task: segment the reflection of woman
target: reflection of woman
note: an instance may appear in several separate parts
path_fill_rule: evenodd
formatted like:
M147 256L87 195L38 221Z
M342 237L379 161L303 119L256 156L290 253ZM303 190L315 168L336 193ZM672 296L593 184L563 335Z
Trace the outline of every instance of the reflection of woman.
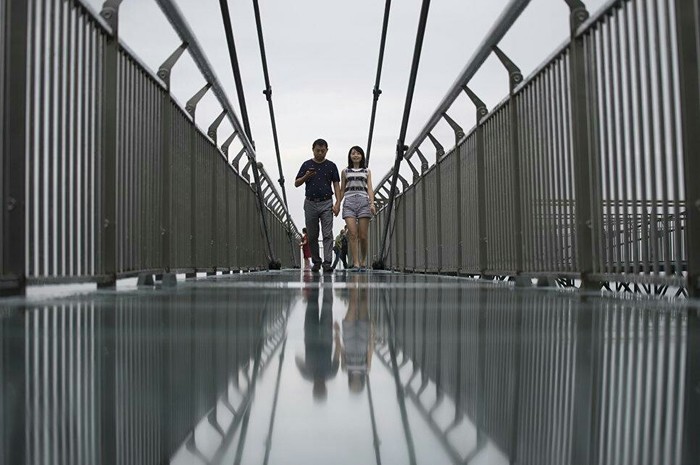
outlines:
M343 320L342 331L341 368L348 373L348 384L351 392L361 392L364 388L371 364L374 329L370 318L368 304L368 294L366 282L361 283L356 278L349 288L349 299L347 312Z
M310 269L310 262L311 252L306 228L302 229L303 234L301 239L300 246L302 249L304 260L304 269Z

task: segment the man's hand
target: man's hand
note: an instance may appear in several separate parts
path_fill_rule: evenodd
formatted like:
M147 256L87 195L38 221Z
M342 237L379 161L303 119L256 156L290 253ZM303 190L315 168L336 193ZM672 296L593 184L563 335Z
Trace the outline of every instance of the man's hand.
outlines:
M376 215L376 208L373 202L372 204L371 202L370 207L370 211L373 216Z
M336 216L337 217L340 211L340 204L341 203L337 202L333 205L332 209L334 216Z
M305 174L304 177L306 181L308 179L316 174L316 170L314 169L308 169Z

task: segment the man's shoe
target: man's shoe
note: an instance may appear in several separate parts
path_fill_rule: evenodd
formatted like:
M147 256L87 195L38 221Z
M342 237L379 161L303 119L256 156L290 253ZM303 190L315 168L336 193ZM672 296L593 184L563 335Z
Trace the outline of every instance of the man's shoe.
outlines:
M324 264L323 267L324 274L325 273L331 273L333 272L333 268L329 265Z
M312 272L318 272L320 269L320 264L314 264L311 269Z

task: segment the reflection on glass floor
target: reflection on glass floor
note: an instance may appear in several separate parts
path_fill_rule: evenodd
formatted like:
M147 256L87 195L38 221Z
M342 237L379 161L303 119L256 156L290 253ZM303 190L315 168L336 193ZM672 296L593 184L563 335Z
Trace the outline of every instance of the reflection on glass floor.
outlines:
M697 309L684 302L609 299L555 291L527 290L444 277L373 272L320 276L295 270L221 277L184 283L177 288L92 293L53 300L5 300L2 315L2 463L137 464L169 462L175 464L557 464L698 464L700 360Z

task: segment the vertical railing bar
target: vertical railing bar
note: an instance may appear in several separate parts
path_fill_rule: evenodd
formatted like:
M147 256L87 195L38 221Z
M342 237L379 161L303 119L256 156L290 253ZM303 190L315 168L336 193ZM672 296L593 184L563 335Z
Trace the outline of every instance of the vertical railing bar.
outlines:
M614 91L611 100L615 120L611 121L612 133L614 140L614 161L613 166L616 196L615 209L616 220L615 224L617 244L615 251L616 258L615 263L615 271L618 275L628 272L625 249L626 245L625 237L626 229L623 225L625 221L627 204L624 189L625 170L623 162L626 153L623 98L622 97L624 86L622 72L622 67L620 26L620 10L616 10L610 21L609 31L611 35L609 40L613 46L614 60L611 52L611 73L613 74L611 82Z
M152 130L152 126L157 120L152 106L154 86L150 86L150 80L139 71L141 83L144 108L141 113L143 117L143 124L142 133L143 139L141 152L144 159L146 172L144 177L145 197L145 206L141 209L145 232L144 237L145 249L143 261L143 269L155 269L154 257L155 245L153 239L153 222L158 218L158 211L155 207L157 199L154 196L154 192L157 188L159 179L154 176L154 161L157 157L157 153L154 148L154 142L157 132Z
M523 111L526 113L527 123L523 125L524 140L526 140L526 144L524 144L524 153L526 154L527 168L526 173L527 185L527 214L523 216L527 221L527 225L524 229L528 232L528 254L530 265L530 271L535 271L539 270L537 265L538 249L538 237L536 210L536 194L535 190L536 180L536 176L535 172L536 168L535 157L536 148L534 140L535 140L536 123L535 116L536 113L535 104L536 87L534 82L528 85L528 90L523 106Z
M532 172L531 149L531 137L532 131L531 116L532 108L531 103L532 87L531 83L520 95L518 101L519 107L518 114L523 123L520 125L521 133L521 143L522 161L520 167L522 197L520 204L523 211L521 217L523 221L522 229L523 233L523 271L534 271L533 250L533 235L535 231L533 224L534 215L532 211Z
M551 168L552 176L553 211L555 237L553 243L555 248L556 266L556 271L566 271L566 251L563 238L565 229L564 213L566 199L562 192L562 187L564 182L563 169L565 162L565 154L562 143L561 128L563 119L559 111L561 100L560 71L564 64L564 58L560 57L552 66L550 77L551 99L550 107L552 126L550 130L552 141L552 164Z
M570 136L568 130L570 122L569 118L570 114L568 107L568 81L566 72L569 62L569 54L565 54L562 58L557 74L557 87L560 94L558 98L559 126L559 144L561 163L559 172L561 179L559 190L562 200L560 211L562 224L561 239L564 261L564 270L571 272L575 271L572 239L571 210L574 199L570 192L571 153L570 148ZM582 85L586 86L586 80ZM584 51L586 46L584 41Z
M136 153L139 168L140 192L138 200L138 216L140 227L141 258L137 265L138 269L148 269L150 262L149 258L150 242L150 222L153 218L151 191L152 184L150 163L153 157L153 152L150 148L148 128L151 118L148 96L147 82L134 64L134 70L137 89L137 101L136 110L138 125L137 139L138 149Z
M67 167L66 172L67 184L65 189L67 198L67 212L65 220L66 240L65 250L66 258L66 267L64 273L75 277L75 229L74 224L76 197L75 182L76 161L75 137L77 126L75 119L75 113L77 98L75 87L75 79L77 72L77 63L76 56L78 49L74 28L75 9L68 6L67 27L67 42L68 56L66 65L67 87L66 129L67 149Z
M135 270L135 263L139 254L139 239L137 235L136 207L135 202L138 197L138 175L136 171L135 154L135 135L137 124L135 106L136 99L134 81L134 69L126 56L120 55L120 62L124 71L123 75L124 79L123 87L125 94L122 99L125 109L122 120L118 123L123 129L121 136L124 141L125 156L121 159L124 167L124 174L123 183L128 190L123 190L123 196L126 200L125 207L125 214L123 220L127 229L125 235L121 237L121 249L124 255L124 263L116 269L120 271ZM126 349L129 356L131 355L130 348L130 342L127 338ZM131 429L127 429L127 434L131 436ZM129 451L128 447L126 451L128 457ZM130 247L125 246L128 242Z
M501 209L499 218L502 229L500 232L501 241L503 245L500 256L500 260L503 270L511 273L517 271L515 247L514 244L515 230L514 217L514 205L510 202L514 198L512 186L513 166L510 149L510 139L513 126L511 123L509 110L513 102L511 97L508 102L500 113L500 127L505 128L497 137L499 144L499 150L500 158L507 168L500 177L499 202Z
M543 190L544 176L542 167L543 159L542 141L544 140L543 127L543 83L541 78L535 83L534 90L535 93L534 110L535 111L533 132L535 137L533 140L534 145L533 160L533 164L535 183L534 187L535 199L535 206L534 210L535 218L535 230L537 235L536 252L536 257L541 257L537 267L537 271L547 271L548 259L544 235L546 228L546 222L544 218Z
M495 230L494 218L492 213L494 205L493 198L493 194L488 187L493 186L494 178L492 174L490 165L493 159L493 145L491 135L489 128L492 124L492 120L481 124L480 129L481 133L482 149L481 151L483 163L482 179L484 186L482 190L483 194L483 200L481 200L485 212L490 212L481 217L484 221L483 236L485 243L484 249L487 251L486 256L488 260L485 268L491 270L495 269L495 254L492 254L492 244L496 242L497 238L492 235Z
M79 237L81 260L81 273L85 275L90 274L95 274L96 270L91 266L93 253L90 244L94 237L91 233L91 219L94 208L91 202L94 198L94 186L90 177L90 164L92 132L92 104L95 94L93 73L94 67L93 55L94 51L94 36L89 24L81 14L82 21L83 39L83 79L81 92L82 100L80 129L81 135L81 167L80 171L82 192L79 212L80 220L80 232Z
M636 183L635 190L635 200L639 196L635 206L635 212L640 209L638 223L640 230L640 247L639 256L641 263L641 272L646 275L650 273L649 262L649 252L646 205L645 206L647 171L647 155L645 134L649 133L645 129L645 120L644 115L649 115L649 111L643 111L646 107L643 90L643 84L645 75L642 62L643 55L641 50L643 44L638 30L645 24L640 20L640 15L643 8L643 4L635 2L632 20L634 24L631 40L634 45L634 65L637 72L637 82L635 95L638 107L637 109L638 119L635 129L636 137L636 144L638 152L636 157L639 161L639 176L635 179Z
M682 254L683 254L680 211L681 193L680 180L682 175L680 169L683 165L682 154L679 150L679 143L680 133L678 109L675 103L680 100L678 89L679 78L677 65L678 61L678 45L673 36L673 31L677 28L675 15L671 4L666 2L666 20L665 24L667 48L668 52L666 67L669 92L669 107L670 147L672 174L670 181L673 203L674 251L675 259L674 274L678 277L682 277Z
M533 189L534 183L533 152L534 112L533 103L534 84L530 83L523 94L521 105L521 110L523 114L522 135L523 142L522 146L524 162L522 172L525 181L523 191L525 214L522 216L524 220L523 229L526 234L525 241L526 245L525 252L525 262L529 263L529 266L524 268L532 271L536 271L535 260L536 255L535 238L537 233L536 228L536 220L534 212L534 193Z
M84 125L84 118L86 94L87 90L85 86L86 78L86 64L85 53L86 49L85 38L85 26L84 19L80 11L75 9L75 36L76 50L75 61L76 65L74 90L75 94L74 109L75 114L72 123L74 127L74 135L75 165L74 178L75 182L74 191L75 206L73 226L74 230L74 273L80 277L86 274L82 265L85 254L83 250L82 223L84 205L83 200L86 195L83 181L84 157L84 140L85 136Z
M67 55L65 43L65 16L66 2L61 2L57 5L56 24L56 45L58 49L55 61L57 68L55 76L56 82L56 94L57 99L55 116L56 143L53 155L55 159L55 183L54 190L56 211L55 218L55 243L54 256L56 261L54 270L57 277L65 274L65 257L63 248L65 244L65 233L66 190L63 182L65 178L66 159L65 142L66 123L65 118L66 94L65 90L66 66L65 60Z
M131 112L132 116L131 139L131 158L130 162L134 183L134 193L132 200L130 216L133 222L133 235L131 239L133 246L128 248L133 251L130 270L137 270L142 268L144 264L143 247L145 240L143 233L143 201L145 197L144 184L144 172L145 166L142 148L142 130L144 123L142 103L142 89L137 68L130 58L126 58L125 64L129 69L130 86L132 99ZM135 371L139 365L135 365Z
M128 258L127 267L120 271L134 271L140 268L142 261L141 255L143 240L141 228L141 211L139 203L143 195L142 186L142 161L140 155L140 129L142 122L139 110L140 96L136 67L129 57L125 55L122 62L127 70L127 74L129 94L129 125L126 130L125 134L128 140L129 156L126 161L129 170L131 183L129 195L129 209L127 218L130 226L129 237L129 248L124 241L123 246ZM133 358L133 345L129 345L130 354ZM134 430L130 427L130 434L134 435ZM130 315L130 319L133 324L133 315ZM131 344L135 343L132 336ZM133 448L130 452L134 455ZM134 456L134 460L138 458Z
M653 7L653 11L651 15L654 43L654 50L656 51L655 60L656 81L657 85L656 94L657 100L659 140L659 160L661 176L661 181L658 187L661 191L661 202L663 233L660 244L663 249L663 255L664 275L668 277L670 269L670 255L668 227L668 198L667 155L672 156L672 152L668 152L666 141L666 133L667 125L666 120L665 89L669 83L664 81L665 75L662 65L662 50L660 22L660 13L659 2L652 2ZM657 187L657 183L655 179L651 186ZM657 196L654 194L654 200L656 204Z
M574 198L571 192L572 183L571 180L571 154L570 147L571 139L569 131L569 111L567 85L568 81L567 74L567 69L569 61L568 53L562 60L558 75L558 87L560 92L559 101L560 127L560 145L562 161L560 172L562 182L560 190L564 202L562 210L563 224L563 245L565 252L565 257L567 264L564 269L571 272L575 271L574 264L574 257L575 257L572 231L573 227L571 219L572 204Z
M81 153L80 178L81 196L79 208L80 230L78 237L80 246L79 251L81 258L80 273L84 275L95 274L96 270L91 265L91 251L90 244L93 238L90 227L93 207L91 201L94 197L93 185L90 178L90 162L92 133L91 129L93 120L91 109L94 96L93 77L94 63L92 59L94 48L94 38L89 22L85 21L84 17L81 13L83 50L83 66L82 85L80 93L82 100L80 127L81 139Z
M638 152L642 149L641 145L635 135L639 132L636 120L635 109L640 110L641 106L635 107L635 96L634 89L639 89L641 80L639 74L638 63L633 63L632 43L638 51L638 41L636 37L636 24L631 17L635 6L627 3L623 9L624 13L625 36L624 45L626 60L626 72L628 80L627 101L627 111L628 115L627 128L629 136L629 157L628 155L630 175L627 181L626 191L631 194L631 213L630 218L627 222L626 230L630 232L631 262L631 270L634 276L639 275L640 250L637 239L638 210L637 201L637 188L638 184L637 173L637 166ZM636 104L642 104L637 100Z
M26 248L27 263L25 272L27 276L37 275L39 267L37 262L38 256L36 248L42 248L38 238L41 225L38 219L39 206L38 205L39 173L42 166L38 141L40 132L40 121L38 115L38 96L39 91L37 84L42 69L40 49L41 39L41 7L33 0L29 0L27 22L28 28L27 83L28 87L27 100L28 104L25 120L28 124L26 141L27 141L26 165L27 181L27 195L25 199L26 204L27 230L24 235L33 246ZM33 460L32 454L28 452L27 456L29 460ZM31 446L27 441L27 451L31 452ZM31 372L28 367L27 373Z
M541 221L541 242L542 254L544 258L543 265L543 271L550 272L555 269L553 258L553 248L548 237L549 233L550 223L549 213L551 205L551 198L549 194L550 185L548 160L550 141L548 134L549 124L548 103L548 82L549 72L543 74L539 82L538 103L538 160L540 180L539 198Z
M42 271L42 275L46 276L53 274L53 250L52 243L53 237L51 230L54 220L55 205L53 203L56 197L53 191L53 167L56 157L51 158L51 152L53 145L53 124L57 119L54 114L54 103L53 80L50 76L55 76L53 47L57 42L54 36L54 24L52 20L54 13L50 5L46 5L45 26L45 42L43 48L48 56L45 59L46 67L41 76L47 80L41 84L45 87L45 97L40 98L40 102L46 102L44 117L44 167L44 195L40 202L44 205L45 211L39 218L43 218L44 226L45 267Z
M157 188L157 180L153 176L153 161L156 156L152 143L156 136L156 132L151 131L151 126L155 120L155 116L152 111L151 101L152 89L142 72L138 70L137 75L141 98L139 112L140 122L139 153L138 157L142 164L142 193L139 211L141 221L142 239L142 258L139 269L153 269L153 258L152 223L157 217L153 195L153 191ZM144 427L147 427L147 416L144 420ZM146 359L146 365L151 360Z
M625 147L623 151L624 156L622 160L624 173L622 189L624 200L623 230L625 245L625 253L624 274L634 273L635 267L635 247L636 243L634 236L636 229L631 220L636 206L630 195L634 187L633 181L635 176L634 157L634 146L632 133L633 121L633 114L631 110L632 102L632 86L634 82L630 66L631 60L629 41L629 29L628 14L631 4L624 4L619 11L617 16L619 56L624 56L624 62L620 62L620 76L623 84L620 93L619 102L621 115L620 119L623 132L621 139Z
M502 189L502 174L496 170L502 151L499 134L495 128L504 128L502 118L503 111L499 111L493 118L490 125L490 142L491 148L489 158L489 170L491 174L491 194L487 197L491 199L492 206L495 211L493 215L486 216L493 216L491 234L494 240L490 240L490 255L491 269L505 271L503 256L504 249L508 246L504 239L502 228L504 224L502 220L502 196L504 192Z
M654 93L652 81L652 63L651 50L652 46L650 36L648 13L648 5L645 1L640 7L642 15L641 21L645 27L644 41L645 55L645 62L647 74L646 100L647 104L647 111L643 112L648 116L648 127L644 134L648 134L648 149L649 156L647 160L650 165L649 182L644 184L651 187L650 212L649 226L651 234L652 272L657 275L659 274L659 263L657 231L658 233L656 203L656 181L653 177L655 172L655 159L654 155L656 146L655 130L654 103ZM646 193L649 194L648 188Z
M539 81L539 98L538 102L539 124L539 135L538 139L539 145L538 151L539 159L540 189L540 205L542 232L542 248L544 259L544 271L549 272L553 271L557 268L554 259L554 248L551 243L550 233L550 229L552 225L551 216L551 204L553 200L550 191L551 185L550 160L551 138L549 133L550 125L550 116L549 111L550 107L549 80L551 69L551 65L542 75Z
M612 75L612 62L611 58L612 52L610 24L610 18L606 17L601 28L601 78L600 82L602 97L602 143L601 154L602 160L601 169L604 174L604 185L602 202L603 206L604 230L607 241L607 252L605 256L605 269L608 274L614 273L615 259L614 231L615 225L613 187L615 180L611 167L613 163L613 150L614 137L611 123L614 117L613 104L613 98L611 89Z
M502 269L511 273L518 271L514 242L515 233L514 214L514 205L510 202L514 197L512 188L513 164L511 157L510 146L510 139L513 126L511 123L509 110L513 102L511 98L500 113L500 126L505 130L496 136L500 147L498 151L500 158L507 168L500 176L499 203L501 209L499 218L502 229L499 233L503 245L500 256L500 261Z
M527 190L528 208L528 214L523 216L528 219L528 234L530 271L540 271L538 257L540 257L539 248L539 236L537 212L536 175L536 144L535 140L536 132L536 113L535 102L537 90L535 83L529 85L529 91L524 105L524 109L527 113L527 124L523 126L527 141L527 157L528 167L527 180L528 186Z
M164 133L160 131L160 123L163 118L160 103L162 90L158 87L152 86L149 98L153 118L151 121L150 134L149 138L150 142L150 152L154 154L151 160L151 178L153 182L151 189L152 203L151 201L152 209L155 213L151 221L150 235L151 241L151 267L160 269L164 271L162 247L163 243L163 238L161 231L162 218L164 213L161 207L163 194L162 187L164 182L162 170L160 172L161 161L163 157L161 140L163 139Z
M563 262L561 254L561 249L559 241L559 202L562 200L557 197L559 178L556 171L559 152L557 144L557 123L558 121L556 111L556 73L561 61L557 60L551 66L546 76L547 90L547 113L548 117L547 128L547 141L549 141L547 149L547 188L550 199L549 204L550 228L554 237L549 241L551 252L551 264L550 269L553 271L561 271L563 267Z
M126 115L129 108L126 87L127 81L125 77L126 69L122 64L124 60L118 59L117 66L118 79L117 84L116 108L115 109L117 125L116 145L115 156L117 157L116 164L117 187L116 210L117 226L116 224L117 244L116 270L122 270L127 269L125 251L123 244L129 237L128 205L129 197L133 191L130 185L132 176L129 176L127 159L128 153L127 141L125 137L127 123L132 120Z
M568 272L566 238L567 223L566 218L566 210L568 203L567 197L564 193L564 187L566 183L566 155L563 131L565 120L562 108L564 91L562 84L561 72L565 64L565 57L560 57L554 65L552 70L553 92L552 98L553 126L553 138L554 158L553 163L555 203L556 233L556 244L558 252L558 270Z

